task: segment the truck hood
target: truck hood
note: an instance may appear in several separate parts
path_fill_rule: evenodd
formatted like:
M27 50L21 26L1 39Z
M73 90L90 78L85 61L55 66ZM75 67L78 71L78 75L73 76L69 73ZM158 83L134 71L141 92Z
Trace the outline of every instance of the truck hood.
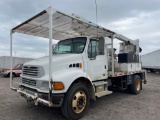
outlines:
M23 68L12 68L12 70L21 70ZM10 70L10 68L2 68L2 70Z
M70 63L71 64L75 64L80 63L82 62L82 58L81 54L54 54L52 57L52 68L53 72L58 71L62 69L66 69L69 68ZM47 56L45 57L44 57L37 59L31 61L24 64L24 66L28 66L26 65L33 66L43 66L43 67L45 71L46 74L49 70L49 57Z

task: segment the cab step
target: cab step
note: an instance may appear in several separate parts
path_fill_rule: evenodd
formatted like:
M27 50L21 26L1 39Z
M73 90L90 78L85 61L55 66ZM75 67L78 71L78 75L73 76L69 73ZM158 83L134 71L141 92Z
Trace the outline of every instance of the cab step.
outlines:
M108 82L106 81L97 81L99 82L95 82L93 83L95 87L95 96L99 98L101 97L112 93L111 91L108 91Z
M111 91L106 90L108 91L104 91L96 93L95 94L96 97L99 98L103 96L104 96L114 93Z

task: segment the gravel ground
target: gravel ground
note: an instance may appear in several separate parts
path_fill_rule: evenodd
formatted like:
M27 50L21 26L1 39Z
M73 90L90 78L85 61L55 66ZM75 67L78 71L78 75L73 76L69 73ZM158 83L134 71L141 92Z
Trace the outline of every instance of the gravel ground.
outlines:
M136 120L160 120L160 75L155 73L148 73L148 84L143 85L143 89L139 95L134 95L124 92L115 92L112 94L101 98L96 101L97 102L91 101L89 112L86 115L86 116L81 119L84 120ZM63 117L59 108L50 108L43 106L38 106L28 107L27 104L26 100L19 95L15 92L9 89L9 78L2 78L1 76L0 81L0 120L65 120L65 118ZM19 78L18 77L14 79L14 85L18 85Z

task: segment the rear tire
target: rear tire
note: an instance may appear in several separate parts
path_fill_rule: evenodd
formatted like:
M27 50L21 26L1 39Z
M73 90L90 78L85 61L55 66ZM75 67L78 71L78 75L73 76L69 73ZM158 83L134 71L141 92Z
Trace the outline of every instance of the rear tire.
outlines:
M73 85L66 94L65 97L63 104L61 108L62 114L67 118L71 120L77 120L83 117L86 113L89 107L90 99L88 90L85 85L84 85L81 83L77 83Z
M12 77L16 77L16 74L14 73L12 73ZM10 73L8 73L7 77L10 77Z
M136 94L136 95L140 93L142 86L142 84L141 79L139 75L134 75L133 83L130 85L130 90L132 94Z

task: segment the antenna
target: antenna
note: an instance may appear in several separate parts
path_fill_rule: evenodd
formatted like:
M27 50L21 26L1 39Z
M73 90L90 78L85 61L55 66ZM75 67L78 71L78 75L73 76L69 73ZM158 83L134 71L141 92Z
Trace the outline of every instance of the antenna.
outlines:
M14 51L15 55L16 58L16 53L18 52Z
M98 37L98 12L97 14L98 10L97 5L97 1L95 0L96 12L96 18L97 30L97 39Z

